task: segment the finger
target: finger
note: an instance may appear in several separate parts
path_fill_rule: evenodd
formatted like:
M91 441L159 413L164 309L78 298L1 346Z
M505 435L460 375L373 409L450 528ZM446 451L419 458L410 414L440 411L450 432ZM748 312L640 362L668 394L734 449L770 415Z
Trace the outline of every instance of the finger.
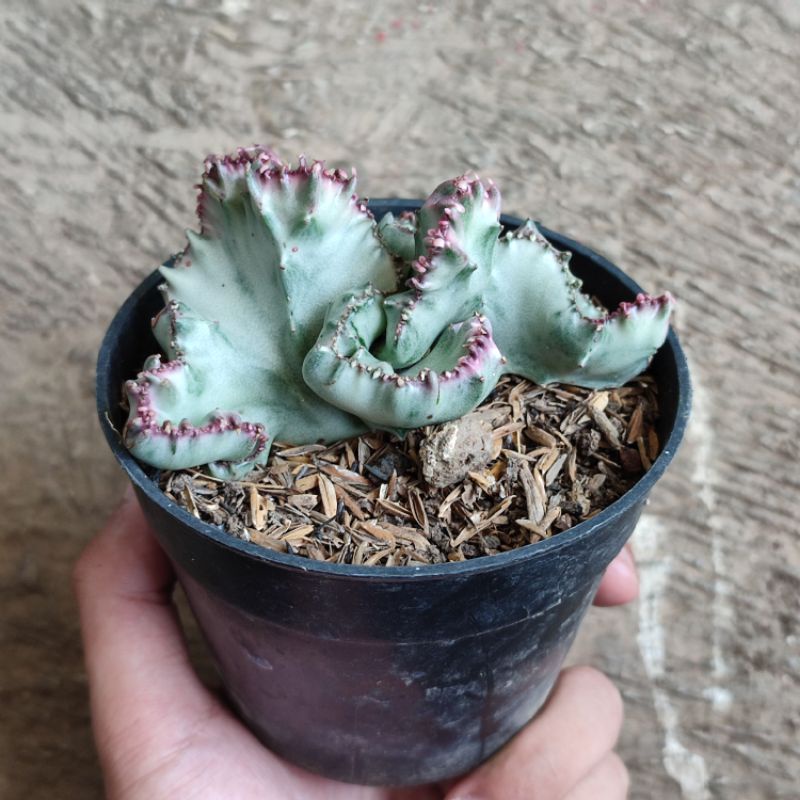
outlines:
M175 578L169 562L153 537L135 498L129 494L101 532L88 546L74 568L74 583L80 614L95 730L101 754L104 747L112 749L119 740L136 741L137 726L145 730L163 729L164 709L170 708L169 718L190 725L201 715L208 715L215 701L199 680L190 665L186 648L171 597Z
M595 597L594 604L600 606L613 606L627 603L633 600L638 596L639 588L639 582L633 555L630 546L626 545L606 570Z
M627 769L622 761L616 753L611 752L594 767L574 788L563 800L571 800L623 800L627 799L630 780Z
M500 752L468 777L459 782L447 795L447 800L507 800L511 798L535 798L539 800L560 800L612 750L617 740L622 722L622 704L618 690L602 673L587 667L567 669L562 673L549 700L542 712Z

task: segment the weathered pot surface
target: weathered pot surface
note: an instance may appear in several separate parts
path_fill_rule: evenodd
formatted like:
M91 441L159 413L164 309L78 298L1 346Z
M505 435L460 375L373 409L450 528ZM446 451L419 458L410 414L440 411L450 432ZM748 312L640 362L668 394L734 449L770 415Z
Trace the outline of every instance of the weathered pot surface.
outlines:
M548 695L604 571L632 533L650 490L671 460L685 430L690 404L690 382L685 358L673 331L650 367L659 387L661 455L633 488L596 517L550 539L503 554L456 563L418 567L368 567L331 564L266 550L200 521L166 498L155 481L153 471L137 462L121 444L121 385L157 347L150 332L150 319L162 305L158 273L151 274L128 298L110 325L98 358L97 399L101 424L112 449L133 484L142 507L173 564L217 664L227 692L241 716L271 750L308 769L342 781L381 785L423 784L462 774L490 756L531 719ZM634 297L641 289L609 262L576 242L541 228L556 247L573 251L571 266L587 290L609 306ZM418 201L379 200L369 203L375 216L417 208ZM522 221L503 216L505 226L514 228Z

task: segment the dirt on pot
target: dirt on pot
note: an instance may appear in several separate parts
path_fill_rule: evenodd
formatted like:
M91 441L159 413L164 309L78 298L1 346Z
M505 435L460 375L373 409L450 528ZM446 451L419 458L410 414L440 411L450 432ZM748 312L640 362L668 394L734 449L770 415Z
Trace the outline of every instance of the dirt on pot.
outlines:
M249 481L223 482L191 469L162 474L161 485L166 494L196 517L219 526L235 537L278 551L336 563L391 566L435 564L497 554L553 536L598 513L627 491L650 466L661 448L654 426L657 415L656 386L645 374L624 387L603 392L564 385L542 387L513 376L504 377L487 400L474 412L455 421L412 431L402 439L385 432L370 433L331 445L276 446L266 469L252 475Z

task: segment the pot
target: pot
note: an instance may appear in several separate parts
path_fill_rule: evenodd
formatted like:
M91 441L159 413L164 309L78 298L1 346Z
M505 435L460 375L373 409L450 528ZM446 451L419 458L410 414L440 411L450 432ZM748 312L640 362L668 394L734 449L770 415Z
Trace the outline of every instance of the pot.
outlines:
M155 271L127 299L110 325L98 356L97 401L101 425L112 450L131 481L160 543L171 559L235 710L270 750L307 769L344 782L381 785L417 785L459 776L491 756L532 718L547 697L605 569L632 533L648 495L672 458L685 430L690 404L690 382L685 357L673 331L651 364L659 391L661 455L633 488L595 517L547 540L506 553L464 562L416 567L367 567L324 563L264 549L200 521L169 500L158 487L155 471L137 462L119 440L125 417L120 405L122 381L136 374L147 355L158 351L149 322L164 303L156 288L162 279ZM641 288L601 256L566 237L543 228L542 233L558 248L573 251L571 267L589 292L608 305L632 299ZM419 201L377 200L369 204L375 216L419 208ZM504 226L515 228L522 220L503 216Z

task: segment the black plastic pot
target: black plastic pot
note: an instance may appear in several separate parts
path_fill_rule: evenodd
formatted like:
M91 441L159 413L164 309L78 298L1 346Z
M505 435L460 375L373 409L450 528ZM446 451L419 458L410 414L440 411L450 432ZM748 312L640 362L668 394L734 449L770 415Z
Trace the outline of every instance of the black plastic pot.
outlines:
M162 305L154 272L128 298L110 325L98 356L97 401L101 425L112 449L133 484L147 516L175 568L214 656L231 702L270 750L308 769L342 781L384 785L421 784L459 775L490 756L531 719L548 695L604 571L631 534L650 490L671 460L684 432L690 406L690 383L685 358L673 331L652 364L661 403L660 438L664 449L648 473L628 493L591 520L546 541L500 555L465 562L416 568L365 567L329 564L273 552L239 540L197 519L167 499L154 480L154 473L137 462L121 444L121 386L157 348L150 331L150 319ZM571 266L589 291L609 305L634 297L640 288L609 262L569 238L541 229L557 247L573 251ZM415 201L381 200L369 204L376 216L419 207ZM515 228L521 220L503 217L504 225Z

